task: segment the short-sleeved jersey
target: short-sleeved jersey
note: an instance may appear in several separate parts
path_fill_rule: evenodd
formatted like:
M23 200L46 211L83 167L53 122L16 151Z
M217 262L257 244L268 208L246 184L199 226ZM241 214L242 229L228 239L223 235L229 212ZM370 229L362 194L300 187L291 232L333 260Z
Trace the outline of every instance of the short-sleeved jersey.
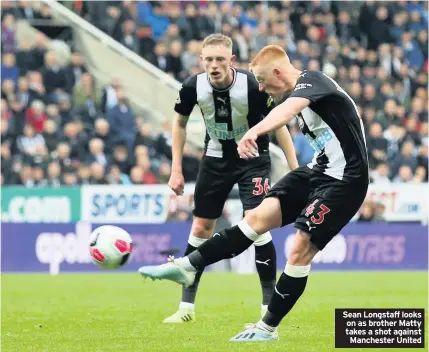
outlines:
M206 72L189 77L183 84L174 108L177 113L186 116L190 115L195 105L199 106L206 126L205 147L205 154L212 157L227 158L237 156L237 143L249 129L261 121L269 112L273 106L271 98L266 93L259 91L259 85L252 73L246 70L232 68L234 76L232 84L228 88L221 90L213 87ZM268 153L269 143L269 137L265 135L257 139L259 153Z
M363 124L357 107L352 98L340 87L336 81L319 71L303 71L299 77L293 91L288 97L298 97L307 98L311 103L296 116L298 125L311 146L315 151L314 159L308 166L317 172L323 173L339 180L349 181L361 178L368 179L368 158Z

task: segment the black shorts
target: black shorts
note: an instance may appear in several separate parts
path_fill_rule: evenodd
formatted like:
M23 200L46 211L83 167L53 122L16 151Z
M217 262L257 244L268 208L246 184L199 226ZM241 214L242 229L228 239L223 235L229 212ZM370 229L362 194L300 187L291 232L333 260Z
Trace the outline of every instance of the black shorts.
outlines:
M360 180L349 182L343 182L323 174L311 170L305 165L294 170L281 179L268 193L265 197L275 197L279 198L282 214L282 227L295 221L295 227L311 234L311 241L321 251L328 243L353 217L357 213L367 194L368 182Z
M239 188L239 194L243 207L244 211L257 207L263 200L270 186L270 179L271 163L269 154L262 154L257 158L246 160L237 157L225 159L212 157L204 155L201 162L195 188L194 199L194 207L193 214L195 216L207 219L216 219L221 216L226 200L234 185L237 183Z

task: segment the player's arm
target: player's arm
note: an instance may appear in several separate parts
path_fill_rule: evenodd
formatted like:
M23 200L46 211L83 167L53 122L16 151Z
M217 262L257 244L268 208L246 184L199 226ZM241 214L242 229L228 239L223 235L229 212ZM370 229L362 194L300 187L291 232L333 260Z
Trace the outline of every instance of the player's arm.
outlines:
M186 140L186 127L191 113L196 103L196 77L192 77L184 82L180 91L174 109L176 113L172 125L172 171L168 185L177 195L182 195L184 190L184 178L182 169L183 151Z
M173 121L172 128L172 173L178 173L182 174L182 169L183 151L186 140L186 127L188 122L189 116L185 116L178 113L176 113Z
M258 136L266 134L278 128L287 124L299 113L306 107L310 105L310 101L306 98L296 97L290 97L284 102L276 107L260 122L252 128L256 132Z
M250 158L254 157L258 154L257 149L258 149L256 141L258 136L266 134L287 124L301 111L310 104L310 100L306 98L296 97L290 97L284 102L276 107L260 122L249 130L242 139L239 144L238 149L239 155L243 158Z
M296 154L291 135L290 135L289 131L286 126L281 127L275 131L276 138L278 143L283 151L283 152L286 157L289 167L293 170L297 168L299 166Z

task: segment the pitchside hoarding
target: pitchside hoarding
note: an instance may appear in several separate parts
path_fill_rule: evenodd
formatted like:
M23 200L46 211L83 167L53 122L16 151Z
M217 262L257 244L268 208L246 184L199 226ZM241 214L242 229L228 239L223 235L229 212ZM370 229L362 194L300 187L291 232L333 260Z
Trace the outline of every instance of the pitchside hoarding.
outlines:
M428 227L417 224L349 224L314 260L312 270L428 270ZM88 251L89 237L92 230L99 225L86 222L64 224L45 224L41 223L27 224L3 224L1 244L2 248L2 272L43 272L55 274L59 272L105 272L92 263ZM167 258L166 250L178 250L180 256L184 253L191 225L189 222L171 222L163 224L144 225L132 224L119 224L132 235L135 251L129 263L120 271L135 271L139 266L164 263ZM273 231L274 244L277 250L279 272L284 269L295 230L292 225ZM253 248L250 249L231 261L232 267L237 272L254 272Z
M1 211L1 218L2 222L19 223L67 223L79 221L81 217L81 187L35 188L28 188L20 186L6 186L2 188Z
M89 221L103 224L107 222L120 223L162 223L167 220L169 195L171 194L171 190L165 185L118 186L86 186L82 187L82 211L81 219L85 221Z
M129 186L119 185L46 188L27 188L20 186L2 186L2 222L15 223L68 223L82 220L100 224L108 223L127 224L145 224L162 223L173 220L181 210L190 212L192 208L194 184L185 184L185 196L176 197L167 185L135 185ZM367 199L382 203L386 206L384 215L387 221L428 221L428 211L427 184L372 184L369 188ZM234 210L230 212L231 218L242 214L241 203L236 198L228 201Z

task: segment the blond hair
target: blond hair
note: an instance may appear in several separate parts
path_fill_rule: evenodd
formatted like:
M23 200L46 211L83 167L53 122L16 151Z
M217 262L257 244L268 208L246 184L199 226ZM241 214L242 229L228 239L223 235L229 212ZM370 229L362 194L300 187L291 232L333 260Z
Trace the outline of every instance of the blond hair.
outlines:
M285 63L289 63L289 58L287 54L283 48L277 45L268 45L263 48L253 59L250 64L250 69L262 64L266 64L271 63L275 61L281 60L285 62Z
M211 34L205 38L202 44L202 48L203 48L210 45L223 45L230 49L232 49L233 44L232 43L232 39L229 37L222 34Z

